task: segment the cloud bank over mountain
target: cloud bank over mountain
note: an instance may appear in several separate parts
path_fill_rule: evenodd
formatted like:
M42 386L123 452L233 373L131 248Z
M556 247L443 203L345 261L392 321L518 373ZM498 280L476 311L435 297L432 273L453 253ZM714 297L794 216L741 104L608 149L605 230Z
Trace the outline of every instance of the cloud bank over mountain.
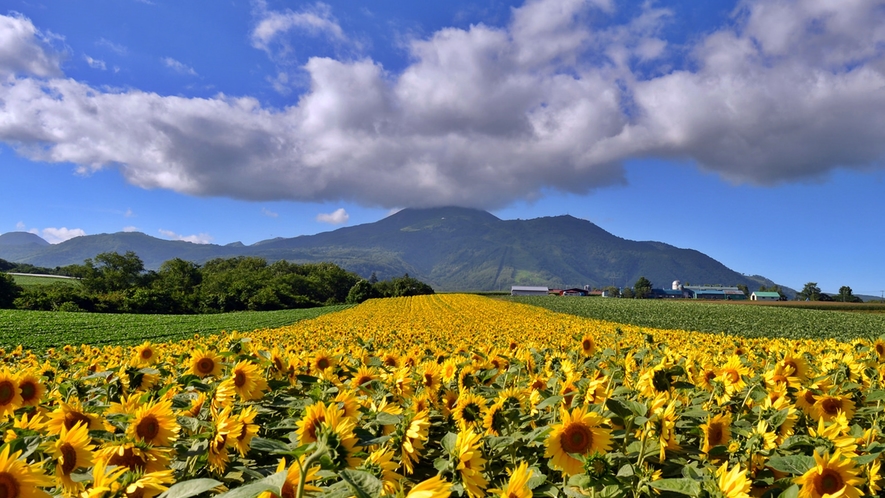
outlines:
M638 15L620 24L602 22L617 8L610 2L536 0L513 9L507 25L444 29L407 41L408 62L400 71L387 70L353 42L345 52L359 56L312 57L301 67L310 85L286 107L271 107L250 96L217 95L211 98L163 95L132 89L97 88L65 76L62 56L32 21L20 15L0 16L0 140L31 160L74 163L83 174L117 167L129 183L144 188L161 188L197 196L218 196L249 200L346 201L379 207L457 205L489 209L540 197L546 189L580 194L624 182L623 162L636 158L659 157L691 162L732 182L763 185L819 179L835 168L879 168L885 155L885 1L742 1L727 24L677 47L660 34L675 14L648 3ZM344 44L351 40L327 6L278 13L258 3L250 43L278 64L286 57L285 35L300 30Z

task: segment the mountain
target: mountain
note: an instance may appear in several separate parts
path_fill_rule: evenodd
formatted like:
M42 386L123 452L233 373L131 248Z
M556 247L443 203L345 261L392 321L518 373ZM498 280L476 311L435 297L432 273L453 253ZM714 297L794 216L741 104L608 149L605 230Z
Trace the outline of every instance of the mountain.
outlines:
M240 244L216 245L163 240L135 232L82 236L54 245L34 245L3 242L9 234L0 235L0 259L48 267L78 264L103 252L135 251L149 269L156 269L163 262L176 257L199 263L215 258L245 255L263 257L270 261L283 259L295 262L331 261L366 278L374 272L381 279L408 274L428 283L438 290L507 290L512 285L546 285L551 287L630 286L643 275L657 287L668 288L673 280L698 284L746 285L753 290L774 284L764 277L744 275L695 250L678 248L661 242L638 242L617 237L590 222L566 215L525 220L502 220L487 212L468 208L447 207L424 209L405 209L377 222L349 227L314 235L265 240L249 246ZM11 241L26 241L17 236Z

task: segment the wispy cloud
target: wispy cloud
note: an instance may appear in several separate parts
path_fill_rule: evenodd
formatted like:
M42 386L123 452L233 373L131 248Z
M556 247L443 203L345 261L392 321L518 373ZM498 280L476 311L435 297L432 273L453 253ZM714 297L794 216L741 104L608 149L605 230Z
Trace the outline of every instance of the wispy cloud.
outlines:
M117 43L111 41L104 38L100 38L94 45L102 47L109 49L119 55L127 55L128 51L127 47Z
M279 216L279 214L270 210L266 208L262 208L261 213L265 216L275 218Z
M213 239L210 235L203 233L195 235L191 235L185 236L169 230L159 229L160 234L170 239L174 240L190 242L196 244L207 244L211 243Z
M301 10L296 12L289 9L282 11L268 11L265 2L257 2L256 5L259 19L251 34L251 38L253 47L267 51L271 50L269 46L283 34L294 29L314 36L323 36L342 42L347 41L347 36L332 14L330 6L320 2L305 7Z
M126 226L121 230L124 232L135 232L139 231L137 227L135 226Z
M197 76L197 72L193 68L186 65L181 62L174 59L170 57L166 57L161 60L166 66L174 70L179 73L188 75Z
M323 213L316 216L316 221L329 224L338 225L346 223L349 219L349 215L344 208L340 208L331 213Z
M104 61L95 59L87 55L84 55L84 59L90 67L95 69L106 70L106 65Z

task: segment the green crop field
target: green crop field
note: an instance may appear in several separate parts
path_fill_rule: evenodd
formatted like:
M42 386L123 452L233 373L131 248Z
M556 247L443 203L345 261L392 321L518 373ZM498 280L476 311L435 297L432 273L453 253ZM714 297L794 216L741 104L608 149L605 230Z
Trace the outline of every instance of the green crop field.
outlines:
M17 284L25 288L30 287L56 284L75 285L79 285L79 280L71 278L67 278L54 276L32 275L14 274L13 277L16 283Z
M795 339L810 339L833 338L841 340L885 336L885 313L857 313L858 307L848 311L836 308L828 309L806 309L795 306L777 306L749 303L738 304L701 302L690 300L642 300L543 296L537 297L519 296L505 299L546 308L554 311L609 321L646 327L730 334L753 338L776 337Z
M13 310L0 310L0 347L8 350L20 345L27 349L41 349L66 345L94 344L112 344L131 345L146 341L167 342L189 338L196 334L207 335L224 331L247 331L280 327L302 320L345 309L350 306L343 305L304 309L257 312L243 312L203 315L158 315L82 313Z

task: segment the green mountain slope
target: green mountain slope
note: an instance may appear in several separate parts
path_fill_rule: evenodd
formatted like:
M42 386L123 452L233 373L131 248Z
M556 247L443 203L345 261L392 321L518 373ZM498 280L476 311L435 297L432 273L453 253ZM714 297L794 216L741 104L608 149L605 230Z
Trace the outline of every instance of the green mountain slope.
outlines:
M102 252L135 250L149 269L155 269L164 261L176 257L200 263L213 258L246 255L260 256L272 261L282 259L298 262L330 261L366 277L374 272L381 279L409 274L430 284L438 290L504 290L513 285L546 285L551 287L630 286L642 275L658 287L668 287L675 279L696 284L746 284L752 289L773 283L761 277L748 277L734 271L698 251L677 248L660 242L636 242L616 237L588 221L568 216L547 217L528 220L501 220L487 212L472 209L448 207L427 209L406 209L377 222L344 228L314 235L267 240L248 246L234 244L223 246L161 240L139 233L120 233L78 237L57 245L35 247L23 256L19 245L0 245L0 258L49 267L77 264Z

